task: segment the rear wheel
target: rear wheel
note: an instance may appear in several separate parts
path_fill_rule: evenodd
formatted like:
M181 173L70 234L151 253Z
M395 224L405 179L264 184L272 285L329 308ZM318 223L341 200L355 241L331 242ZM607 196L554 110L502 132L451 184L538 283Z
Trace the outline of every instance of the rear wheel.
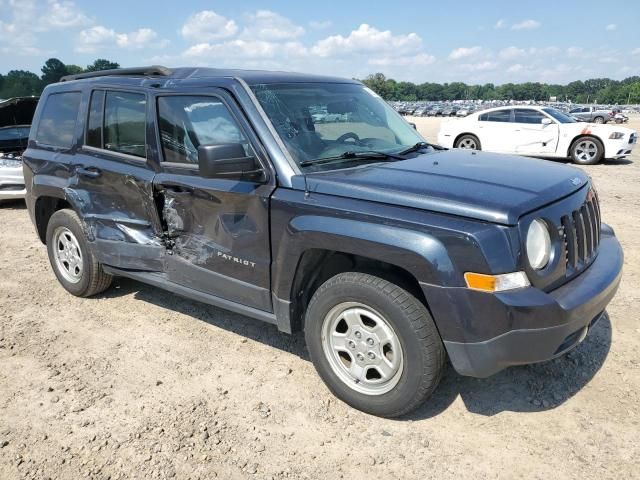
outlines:
M604 122L604 117L600 116L598 116L594 118L594 123L599 124L605 123Z
M454 148L467 149L477 150L481 150L481 145L479 139L475 135L469 134L464 134L457 139L455 143Z
M583 137L575 140L570 147L570 155L574 163L582 165L588 165L597 164L602 158L604 154L604 148L600 140L594 137Z
M105 273L89 247L79 218L73 210L63 208L52 215L47 226L46 239L48 255L51 265L58 280L67 291L79 297L88 297L101 292L109 287L113 277Z
M305 324L305 338L311 358L317 371L332 392L340 399L361 411L384 417L397 417L414 410L429 397L438 384L444 369L445 351L433 320L424 305L406 290L381 278L361 273L350 272L337 275L325 282L315 293L307 310Z

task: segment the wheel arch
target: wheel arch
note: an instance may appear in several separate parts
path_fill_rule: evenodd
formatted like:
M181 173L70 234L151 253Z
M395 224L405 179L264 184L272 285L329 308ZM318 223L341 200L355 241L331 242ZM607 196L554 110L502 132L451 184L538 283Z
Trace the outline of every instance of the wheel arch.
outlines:
M302 319L307 304L316 289L329 278L339 273L353 271L375 275L401 286L418 298L429 308L421 284L450 285L460 285L463 281L446 248L439 240L427 234L385 225L370 224L353 220L309 216L295 218L290 225L289 231L276 250L272 275L272 287L274 295L274 305L280 330L293 332L302 328Z
M34 221L39 239L44 244L46 244L46 234L49 221L54 213L65 208L71 209L77 212L66 198L57 196L43 195L37 198L34 203Z

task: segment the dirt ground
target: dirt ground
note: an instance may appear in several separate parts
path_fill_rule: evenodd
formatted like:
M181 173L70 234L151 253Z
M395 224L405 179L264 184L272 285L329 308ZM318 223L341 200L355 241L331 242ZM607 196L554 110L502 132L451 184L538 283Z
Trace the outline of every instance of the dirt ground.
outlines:
M640 261L640 147L632 159L585 168L599 189L604 220L614 227L626 253L624 281L609 309L610 322L601 322L581 345L567 356L544 364L512 368L484 380L461 377L450 368L433 398L409 418L387 421L363 414L336 400L324 386L308 359L302 335L290 337L266 324L180 298L130 280L116 279L111 290L93 299L80 299L67 294L57 283L22 202L2 205L0 214L0 478L69 479L87 478L318 479L528 478L545 479L593 478L602 479L640 478L640 326L638 322ZM423 133L434 142L440 119L414 119ZM640 117L630 124L640 131Z

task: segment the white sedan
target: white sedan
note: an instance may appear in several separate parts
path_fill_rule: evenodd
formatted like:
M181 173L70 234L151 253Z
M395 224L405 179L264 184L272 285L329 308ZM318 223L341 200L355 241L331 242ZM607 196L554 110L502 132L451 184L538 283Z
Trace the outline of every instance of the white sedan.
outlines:
M515 106L493 108L472 114L462 119L442 123L438 136L438 142L441 146L449 148L463 148L541 157L570 158L577 164L596 164L603 158L612 159L623 158L631 154L638 137L636 131L616 125L580 123L573 118L553 108L528 106Z

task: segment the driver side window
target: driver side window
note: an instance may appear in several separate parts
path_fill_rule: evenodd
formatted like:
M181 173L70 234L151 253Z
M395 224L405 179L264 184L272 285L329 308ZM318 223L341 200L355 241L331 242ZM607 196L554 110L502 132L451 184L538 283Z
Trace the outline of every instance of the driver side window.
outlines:
M247 156L255 156L239 125L227 107L219 98L212 96L165 96L158 98L158 121L164 162L196 166L198 165L198 146L205 145L239 143L244 147Z

